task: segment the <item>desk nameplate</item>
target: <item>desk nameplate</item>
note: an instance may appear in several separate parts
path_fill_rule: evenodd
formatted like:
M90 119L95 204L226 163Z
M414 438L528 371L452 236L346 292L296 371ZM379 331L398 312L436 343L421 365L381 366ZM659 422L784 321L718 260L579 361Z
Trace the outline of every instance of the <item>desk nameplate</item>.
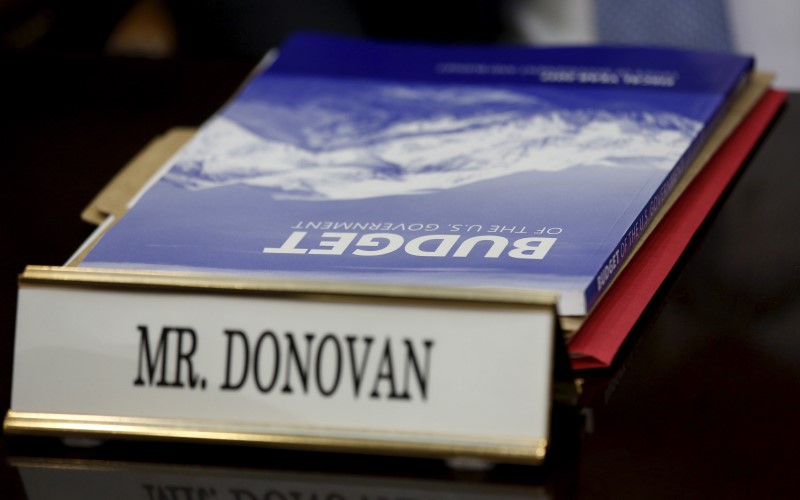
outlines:
M113 274L74 272L81 279L60 282L61 273L34 268L21 279L12 406L4 426L9 433L151 438L260 444L278 447L420 456L472 456L498 461L537 463L543 459L548 438L557 324L553 305L532 300L511 301L503 294L484 293L484 299L452 290L427 290L404 295L396 289L384 292L359 285L342 292L312 293L314 288L276 286L242 287L234 293L222 293L224 283L216 281L217 290L174 280L169 287L155 279L148 285Z

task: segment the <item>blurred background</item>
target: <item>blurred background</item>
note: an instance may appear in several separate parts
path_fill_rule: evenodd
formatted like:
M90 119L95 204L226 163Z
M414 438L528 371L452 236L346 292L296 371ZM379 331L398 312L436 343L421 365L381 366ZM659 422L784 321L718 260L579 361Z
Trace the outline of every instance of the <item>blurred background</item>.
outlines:
M261 57L295 30L309 30L388 39L465 43L552 44L654 44L755 54L759 69L777 73L776 86L800 92L800 0L77 0L0 0L0 164L11 177L0 184L0 199L11 205L0 223L0 264L0 415L9 407L17 275L28 264L59 264L89 236L93 228L79 219L80 212L113 175L154 137L177 125L197 126L218 109ZM610 431L585 443L588 458L581 461L582 489L594 494L606 486L609 492L666 496L680 488L696 493L717 475L716 496L733 492L742 499L777 490L793 481L797 444L792 432L776 424L794 419L790 394L798 393L798 261L800 238L786 228L795 227L800 197L784 194L798 186L795 151L784 144L796 144L797 115L788 113L760 153L760 159L730 196L730 207L718 217L665 309L657 299L660 318L637 345L613 375L610 394L622 403L610 412ZM0 498L24 498L18 475L5 461L0 461ZM692 445L690 454L681 446L665 446L676 439ZM637 428L625 424L646 419L650 424ZM683 409L677 424L670 405ZM608 471L623 470L624 482ZM0 456L7 452L0 431ZM564 484L578 488L567 473ZM748 435L742 442L726 437Z
M291 31L308 30L392 39L450 42L545 44L627 43L665 45L756 54L760 69L778 73L777 87L800 89L800 2L793 0L674 0L668 2L649 0L263 0L0 0L0 30L3 50L104 54L129 57L257 60L270 48L278 45Z

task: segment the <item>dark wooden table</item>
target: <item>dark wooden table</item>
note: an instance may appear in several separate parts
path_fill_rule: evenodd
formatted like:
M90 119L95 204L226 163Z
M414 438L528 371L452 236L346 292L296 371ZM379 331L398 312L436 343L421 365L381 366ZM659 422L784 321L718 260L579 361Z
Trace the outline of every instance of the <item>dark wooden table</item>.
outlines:
M436 462L301 454L255 449L149 443L113 443L90 449L67 448L55 440L0 437L0 496L10 499L71 498L80 492L98 491L110 483L124 498L324 498L476 496L551 498L798 498L800 486L800 316L800 95L794 94L645 313L611 369L586 373L585 426L579 432L567 417L558 432L559 448L551 464L542 469L508 468L485 472L455 472ZM219 61L164 61L8 53L0 55L4 75L0 82L0 135L5 153L1 165L12 181L3 183L3 237L0 283L0 412L9 407L17 274L28 264L61 264L93 229L79 220L79 212L114 173L154 136L175 125L197 125L222 104L250 69L248 64Z

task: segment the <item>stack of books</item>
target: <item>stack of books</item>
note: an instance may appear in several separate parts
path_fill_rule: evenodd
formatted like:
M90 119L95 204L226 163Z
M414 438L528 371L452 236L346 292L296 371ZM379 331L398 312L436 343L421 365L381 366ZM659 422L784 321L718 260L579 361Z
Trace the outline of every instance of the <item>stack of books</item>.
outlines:
M292 37L255 72L238 94L195 133L173 136L157 145L156 157L172 149L170 141L186 142L156 170L126 204L88 214L103 223L65 267L29 267L21 277L12 407L4 421L7 432L237 442L291 448L438 457L474 457L504 462L540 463L546 455L553 398L575 399L565 343L577 345L617 285L616 279L656 225L729 136L768 91L769 79L753 73L752 58L654 48L557 48L426 46L303 34ZM590 355L572 350L578 362Z

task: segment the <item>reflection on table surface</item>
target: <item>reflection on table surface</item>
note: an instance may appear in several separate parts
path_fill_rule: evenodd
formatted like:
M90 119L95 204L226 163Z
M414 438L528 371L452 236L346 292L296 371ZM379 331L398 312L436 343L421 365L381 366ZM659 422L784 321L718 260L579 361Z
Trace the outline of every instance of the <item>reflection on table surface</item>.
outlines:
M441 461L272 451L255 448L157 443L130 443L112 442L93 445L86 448L67 446L57 439L26 438L21 442L15 442L7 458L8 465L16 471L21 487L29 500L43 500L67 498L94 499L202 500L305 499L425 499L434 498L475 499L543 499L564 498L574 483L574 474L566 484L558 484L557 479L567 477L562 472L554 474L551 467L509 466L489 466L477 463L447 464Z

